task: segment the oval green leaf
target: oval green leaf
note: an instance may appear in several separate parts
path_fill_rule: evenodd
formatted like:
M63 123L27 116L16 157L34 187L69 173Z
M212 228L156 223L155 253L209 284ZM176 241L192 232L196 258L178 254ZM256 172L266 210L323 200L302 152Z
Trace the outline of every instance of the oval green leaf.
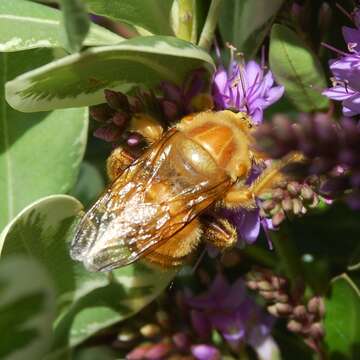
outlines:
M22 209L35 200L54 193L66 193L73 188L84 153L87 139L88 119L88 112L86 108L69 109L38 113L26 114L16 111L9 106L4 99L5 81L24 71L30 70L34 67L39 66L53 59L51 49L37 49L24 52L8 53L0 53L0 178L0 230Z
M12 255L25 255L37 259L48 271L55 286L57 297L57 319L55 323L55 338L53 350L65 348L70 345L75 346L97 332L115 323L125 319L139 311L163 291L175 274L174 270L163 271L149 265L138 262L116 270L111 273L91 273L85 270L82 264L71 260L69 254L69 243L82 206L76 199L65 195L54 195L42 199L25 208L5 229L0 236L0 250L3 243L1 257L6 258Z
M52 282L45 270L33 259L17 256L13 256L1 261L0 266L0 327L1 335L0 358L6 360L20 360L24 359L35 360L41 359L44 354L48 351L51 345L52 337L52 324L55 314L55 296Z
M170 12L173 1L167 0L119 0L84 0L90 12L96 14L104 16L116 21L127 23L136 27L140 27L148 31L149 33L161 35L172 35L172 32L170 24Z
M104 102L104 88L111 88L125 92L137 85L153 86L165 79L179 84L190 70L204 66L211 72L214 66L211 56L191 43L171 37L150 36L148 37L140 37L125 41L116 46L98 47L90 49L79 54L71 55L24 74L7 83L6 90L6 99L14 108L24 112L43 111L60 108L84 106Z
M84 4L81 0L60 0L61 8L63 16L63 20L62 22L63 26L63 30L66 40L65 42L66 48L73 52L81 51L80 50L88 32L90 28L90 21L89 16L86 11Z
M76 346L98 332L106 328L131 317L156 298L165 289L176 274L176 270L172 269L166 270L160 269L143 262L139 261L131 265L113 271L108 283L106 286L99 286L75 302L67 309L66 313L57 324L55 331L56 339L64 340L69 338L69 345L72 347ZM64 346L62 342L54 344L56 346ZM107 274L101 273L100 275L104 276Z
M330 294L325 302L325 308L326 312L324 324L325 326L325 343L331 359L355 359L359 355L360 337L360 294L359 290L349 277L345 273L332 281Z
M269 31L278 11L284 2L284 0L227 0L226 5L222 7L222 12L219 21L219 27L224 41L228 42L235 46L238 50L244 53L245 58L249 59L255 56Z
M24 0L13 0L9 1L0 1L0 52L8 52L26 50L36 48L40 48L63 47L63 40L61 36L61 18L62 16L60 11L41 4L39 4ZM124 39L100 26L92 24L89 33L84 42L86 46L101 45L113 45L118 43Z
M326 87L326 80L324 72L318 59L294 31L285 26L276 23L272 28L270 42L270 50L269 57L270 67L278 83L285 85L286 93L298 110L306 112L314 111L324 109L328 107L329 101L325 96L321 95L321 91Z
M85 208L91 205L101 193L104 189L105 185L105 179L97 168L91 163L87 161L81 163L79 175L75 186L72 190L70 194L81 201Z

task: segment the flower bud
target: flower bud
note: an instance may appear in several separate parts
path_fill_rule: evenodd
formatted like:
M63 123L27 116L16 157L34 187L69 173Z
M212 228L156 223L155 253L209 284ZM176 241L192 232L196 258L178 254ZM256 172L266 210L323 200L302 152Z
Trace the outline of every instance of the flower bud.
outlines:
M129 360L142 360L147 352L152 346L152 344L143 344L145 345L141 345L132 350L131 352L126 355L126 359Z
M324 329L321 323L317 322L317 323L312 324L309 330L309 335L313 338L317 340L318 340L324 337L325 333Z
M177 105L175 102L168 100L164 100L161 102L161 106L164 114L166 118L170 119L168 120L173 120L178 116L179 112L179 110Z
M155 315L158 323L161 326L165 328L169 328L171 323L170 321L170 317L169 317L168 313L162 310L158 310Z
M248 280L246 283L247 287L252 290L257 290L258 288L257 284L259 284L256 281L252 280Z
M199 345L194 345L191 347L191 351L194 357L199 360L220 360L221 356L219 350L214 347L215 346L204 344L197 344Z
M282 200L281 204L284 210L288 212L292 210L293 205L292 200L291 198L287 196L287 197Z
M301 191L301 195L304 200L312 200L314 197L314 192L311 188L310 186L305 184L305 185L302 186Z
M271 218L273 226L277 227L277 225L278 227L285 218L285 214L282 210L281 212L279 212L272 216L272 218Z
M277 301L275 302L283 303L287 303L289 300L289 296L287 294L279 292L280 291L277 291L273 293L274 299Z
M151 346L150 348L146 353L144 357L144 359L149 360L159 360L163 358L170 352L172 348L171 344L165 343L161 343Z
M113 116L114 112L107 104L99 104L101 105L97 105L91 106L89 110L91 117L97 121L101 122L105 122L111 118Z
M266 200L264 201L263 201L261 206L265 211L269 211L273 209L275 205L275 202L272 200Z
M282 200L284 195L284 190L283 190L280 188L276 188L272 193L272 197L277 200Z
M303 206L302 202L298 199L296 198L292 200L293 204L293 212L295 215L299 215L301 213Z
M264 291L271 291L272 289L272 288L271 284L267 281L263 280L264 281L259 281L257 284L258 289Z
M324 316L325 312L325 307L324 300L320 297L314 297L310 299L307 305L307 308L310 313L315 314L319 316L319 318L322 318Z
M112 124L109 124L109 125L97 128L94 132L94 136L107 142L113 142L117 141L120 137L122 132L119 128Z
M295 307L293 311L294 316L298 319L304 319L306 317L307 313L306 309L304 305L299 305Z
M274 299L274 293L271 291L259 291L259 295L260 295L265 299L269 301Z
M183 332L179 332L175 334L172 337L173 342L178 349L183 351L187 350L190 346L191 342L188 334L187 334Z
M146 324L140 328L140 334L147 338L151 338L156 336L160 334L161 330L159 326L155 324Z
M268 312L272 315L276 317L278 317L281 315L278 313L277 306L275 305L271 305L267 307Z
M295 196L298 195L301 189L300 184L296 182L293 181L289 183L288 182L287 189L291 195Z
M299 333L302 332L303 327L301 323L293 319L289 321L287 325L288 330L295 333Z
M133 330L124 328L125 329L121 329L117 336L117 340L118 340L121 342L130 342L136 338L137 338L138 334L135 332Z
M277 303L275 304L277 312L280 316L287 316L291 314L293 310L293 308L290 304L284 303Z
M115 110L121 110L128 113L130 112L130 107L128 99L126 95L120 92L116 92L105 88L104 92L105 94L105 98L110 107Z
M279 276L272 276L271 278L271 282L273 286L276 290L280 290L278 289L282 288L287 285L287 280Z

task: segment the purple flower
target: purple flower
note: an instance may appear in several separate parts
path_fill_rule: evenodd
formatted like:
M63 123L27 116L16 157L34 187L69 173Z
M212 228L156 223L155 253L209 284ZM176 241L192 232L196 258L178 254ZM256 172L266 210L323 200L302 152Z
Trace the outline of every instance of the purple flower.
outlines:
M171 82L166 81L162 81L160 85L160 89L163 95L159 100L161 104L163 112L166 118L172 121L194 112L201 110L203 108L211 108L211 104L209 102L210 97L206 97L205 95L208 85L206 78L207 73L206 73L205 69L200 68L193 71L184 79L183 84L179 86Z
M227 219L236 228L238 236L238 241L237 246L242 247L248 244L253 244L259 236L260 230L260 224L259 209L248 210L240 208L235 209L221 209L221 215Z
M219 331L230 346L235 350L243 343L249 344L255 347L267 338L269 335L272 323L272 318L262 312L261 308L247 295L245 286L241 278L230 285L222 274L218 274L215 278L211 286L208 291L200 295L187 298L187 304L198 313L202 313L205 319L207 318L211 327Z
M246 245L250 245L254 243L257 239L259 235L261 226L264 230L269 243L271 245L271 241L269 239L267 229L274 229L270 220L266 221L260 217L260 211L259 206L251 210L241 208L237 208L233 209L225 208L218 210L219 215L226 218L235 228L238 235L238 239L237 246L241 248ZM246 182L249 185L260 175L264 168L259 166L253 166L250 174Z
M360 11L354 11L353 18L356 28L344 27L342 29L343 35L349 51L348 53L342 52L327 45L327 47L334 50L341 55L338 59L329 60L329 66L333 74L332 82L333 86L322 93L331 99L342 102L343 110L343 114L346 116L352 116L360 114Z
M343 108L343 114L346 116L353 116L360 113L360 54L354 52L353 54L347 54L336 60L330 60L330 68L334 76L332 79L333 85L332 87L324 91L323 94L331 99L342 102Z
M229 68L226 72L223 66L219 66L218 70L214 73L213 81L212 92L216 108L219 110L230 108L234 108L240 111L247 113L255 123L261 122L263 118L263 110L281 98L284 92L284 86L274 86L274 79L271 71L265 72L263 67L261 67L254 61L249 61L244 67L235 61L231 61Z
M198 360L220 360L221 358L219 350L217 349L213 346L205 344L200 344L196 345L191 346L191 352L194 357Z

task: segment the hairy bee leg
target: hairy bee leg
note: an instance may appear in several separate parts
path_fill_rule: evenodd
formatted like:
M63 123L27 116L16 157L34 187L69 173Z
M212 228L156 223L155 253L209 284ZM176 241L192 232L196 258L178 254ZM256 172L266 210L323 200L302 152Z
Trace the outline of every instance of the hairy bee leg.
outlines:
M251 208L256 206L256 198L270 189L275 187L279 183L284 180L284 176L281 172L281 169L287 165L294 162L298 162L303 160L303 156L298 153L293 153L280 160L275 161L266 169L262 173L250 186L242 186L229 191L224 198L223 202L225 206L232 207L240 207Z
M148 261L154 264L158 265L162 267L173 267L181 265L187 257L187 256L193 252L200 242L202 233L201 223L196 219L195 219L176 234L169 239L156 249L148 254L145 258Z
M125 150L124 150L121 146L114 149L108 158L106 163L107 173L108 176L110 181L112 181L120 175L120 174L136 159L132 156Z
M162 126L155 119L148 115L139 113L133 116L130 122L129 130L136 132L142 135L145 139L148 145L151 145L162 137L164 130Z
M203 225L203 236L204 240L217 248L221 250L234 246L236 244L238 236L237 237L237 232L234 226L230 224L225 218L215 219L215 218L210 220L207 219L202 221Z

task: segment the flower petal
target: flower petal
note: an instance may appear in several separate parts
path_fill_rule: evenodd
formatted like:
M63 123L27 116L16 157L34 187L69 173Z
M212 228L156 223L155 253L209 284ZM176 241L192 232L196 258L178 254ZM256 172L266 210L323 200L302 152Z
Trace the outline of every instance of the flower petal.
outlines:
M248 86L251 86L257 81L261 82L262 80L263 75L263 71L261 68L255 61L252 60L248 62L245 67L245 74Z
M360 93L356 93L351 97L343 101L343 106L348 109L349 109L355 113L356 114L360 114Z
M359 51L360 49L360 30L344 26L343 28L342 26L342 33L346 43L356 43L357 45L354 49L354 50Z
M191 352L194 357L198 360L220 360L220 353L218 349L211 345L203 344L199 344L197 345L193 345L191 348Z
M284 86L278 85L280 86L275 86L268 90L266 94L266 100L267 104L266 107L270 106L271 105L280 99L283 95L285 90Z
M329 88L321 93L331 99L339 101L345 100L354 95L355 91L353 90L340 85L336 85L335 87Z

